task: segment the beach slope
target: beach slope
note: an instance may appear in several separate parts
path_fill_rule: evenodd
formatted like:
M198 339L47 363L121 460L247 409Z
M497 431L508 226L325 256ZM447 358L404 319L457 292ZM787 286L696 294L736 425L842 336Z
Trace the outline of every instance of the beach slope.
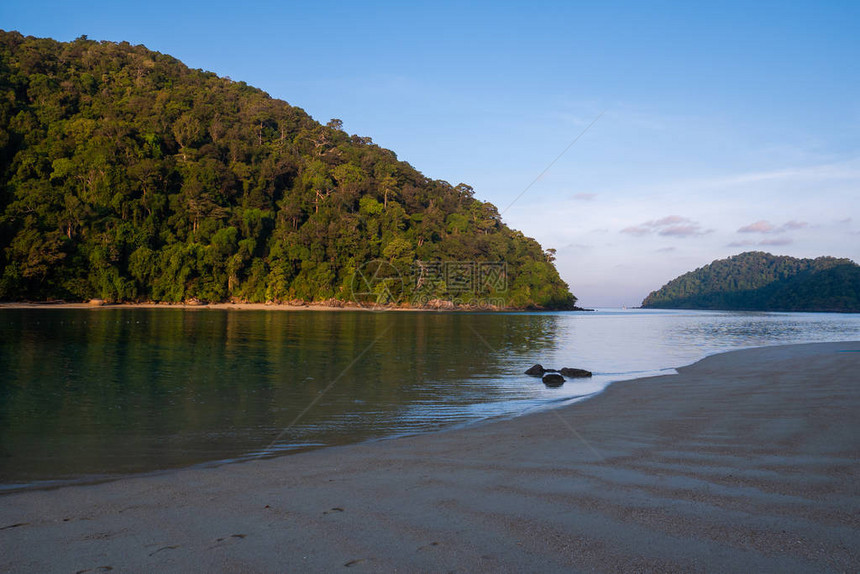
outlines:
M0 572L183 571L264 572L328 572L342 570L373 572L654 572L858 572L860 563L860 342L800 345L745 350L709 357L672 375L613 384L596 398L555 410L465 429L212 468L187 469L93 485L8 494L0 498Z

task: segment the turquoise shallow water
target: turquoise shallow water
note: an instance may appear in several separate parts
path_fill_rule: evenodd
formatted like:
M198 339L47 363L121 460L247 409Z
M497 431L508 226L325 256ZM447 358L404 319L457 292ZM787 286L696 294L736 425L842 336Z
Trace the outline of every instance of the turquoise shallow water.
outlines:
M431 431L546 408L590 396L613 381L665 373L714 353L751 346L860 339L860 315L607 310L590 313L481 313L262 311L103 308L75 310L0 310L0 490L261 456L270 456L324 446ZM548 367L581 367L596 373L591 380L569 380L562 388L550 389L522 372L536 362Z

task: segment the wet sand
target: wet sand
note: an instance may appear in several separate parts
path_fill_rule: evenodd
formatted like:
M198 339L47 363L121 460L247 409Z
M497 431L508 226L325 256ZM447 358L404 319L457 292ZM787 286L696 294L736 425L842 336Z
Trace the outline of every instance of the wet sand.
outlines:
M218 467L181 470L93 485L0 496L0 571L21 572L202 572L328 572L341 570L375 572L858 572L860 563L860 342L801 345L747 350L712 356L673 375L616 383L594 399L555 410L465 429Z

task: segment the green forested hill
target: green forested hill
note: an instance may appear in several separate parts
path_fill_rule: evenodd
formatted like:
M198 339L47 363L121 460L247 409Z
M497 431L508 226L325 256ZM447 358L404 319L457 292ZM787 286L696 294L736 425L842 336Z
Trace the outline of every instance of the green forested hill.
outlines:
M403 279L400 287L385 285L398 300L498 298L515 307L571 308L576 301L552 264L552 257L537 242L504 225L494 205L474 199L471 187L428 178L367 138L345 134L338 119L321 126L303 111L246 84L187 67L174 58L126 43L96 42L83 37L69 44L0 31L0 300L47 299L137 301L229 300L262 301L350 299L355 272L369 261L381 261ZM443 265L458 263L458 277L451 279ZM484 281L481 264L490 264L490 281ZM416 280L415 269L434 271Z
M655 308L798 311L821 311L860 312L860 266L848 259L821 257L814 259L799 259L760 252L747 252L722 260L717 260L701 268L677 277L657 291L651 293L642 303L642 307Z

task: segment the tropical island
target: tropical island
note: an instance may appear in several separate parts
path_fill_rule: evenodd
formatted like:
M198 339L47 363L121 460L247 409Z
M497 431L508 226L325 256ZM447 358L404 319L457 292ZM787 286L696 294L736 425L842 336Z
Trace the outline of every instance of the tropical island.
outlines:
M642 303L643 308L772 311L842 312L860 312L860 266L849 259L822 257L814 259L801 259L785 256L777 256L762 252L746 252L735 256L715 261L705 266L677 277L647 296Z
M422 307L455 301L463 305L512 308L575 309L576 300L554 266L553 251L505 225L496 206L477 199L471 186L430 179L366 137L347 134L337 118L322 126L303 111L240 81L189 68L174 58L139 46L80 38L68 43L0 31L0 299L7 301L46 300L128 302L345 302Z
M566 258L578 258L576 293L614 305L636 300L672 277L727 254L725 245L783 246L857 258L858 153L850 128L859 80L844 64L857 58L856 11L845 3L801 2L779 12L765 4L657 6L641 3L413 3L59 3L7 0L0 9L3 25L67 42L0 32L0 302L0 345L0 572L310 572L860 572L860 387L860 315L681 311L569 313L328 312L335 307L378 309L569 309L576 301L556 271L555 253L503 224L511 213L483 201L556 149L570 149L602 115L587 153L551 174L521 221L558 241ZM712 263L656 291L646 307L856 310L858 266L846 259L796 260L755 252ZM415 162L457 164L478 189L428 178L370 139L345 132L346 127L392 141ZM247 85L128 43L92 41L80 33L152 46L269 89L324 121ZM664 273L691 251L712 254Z

